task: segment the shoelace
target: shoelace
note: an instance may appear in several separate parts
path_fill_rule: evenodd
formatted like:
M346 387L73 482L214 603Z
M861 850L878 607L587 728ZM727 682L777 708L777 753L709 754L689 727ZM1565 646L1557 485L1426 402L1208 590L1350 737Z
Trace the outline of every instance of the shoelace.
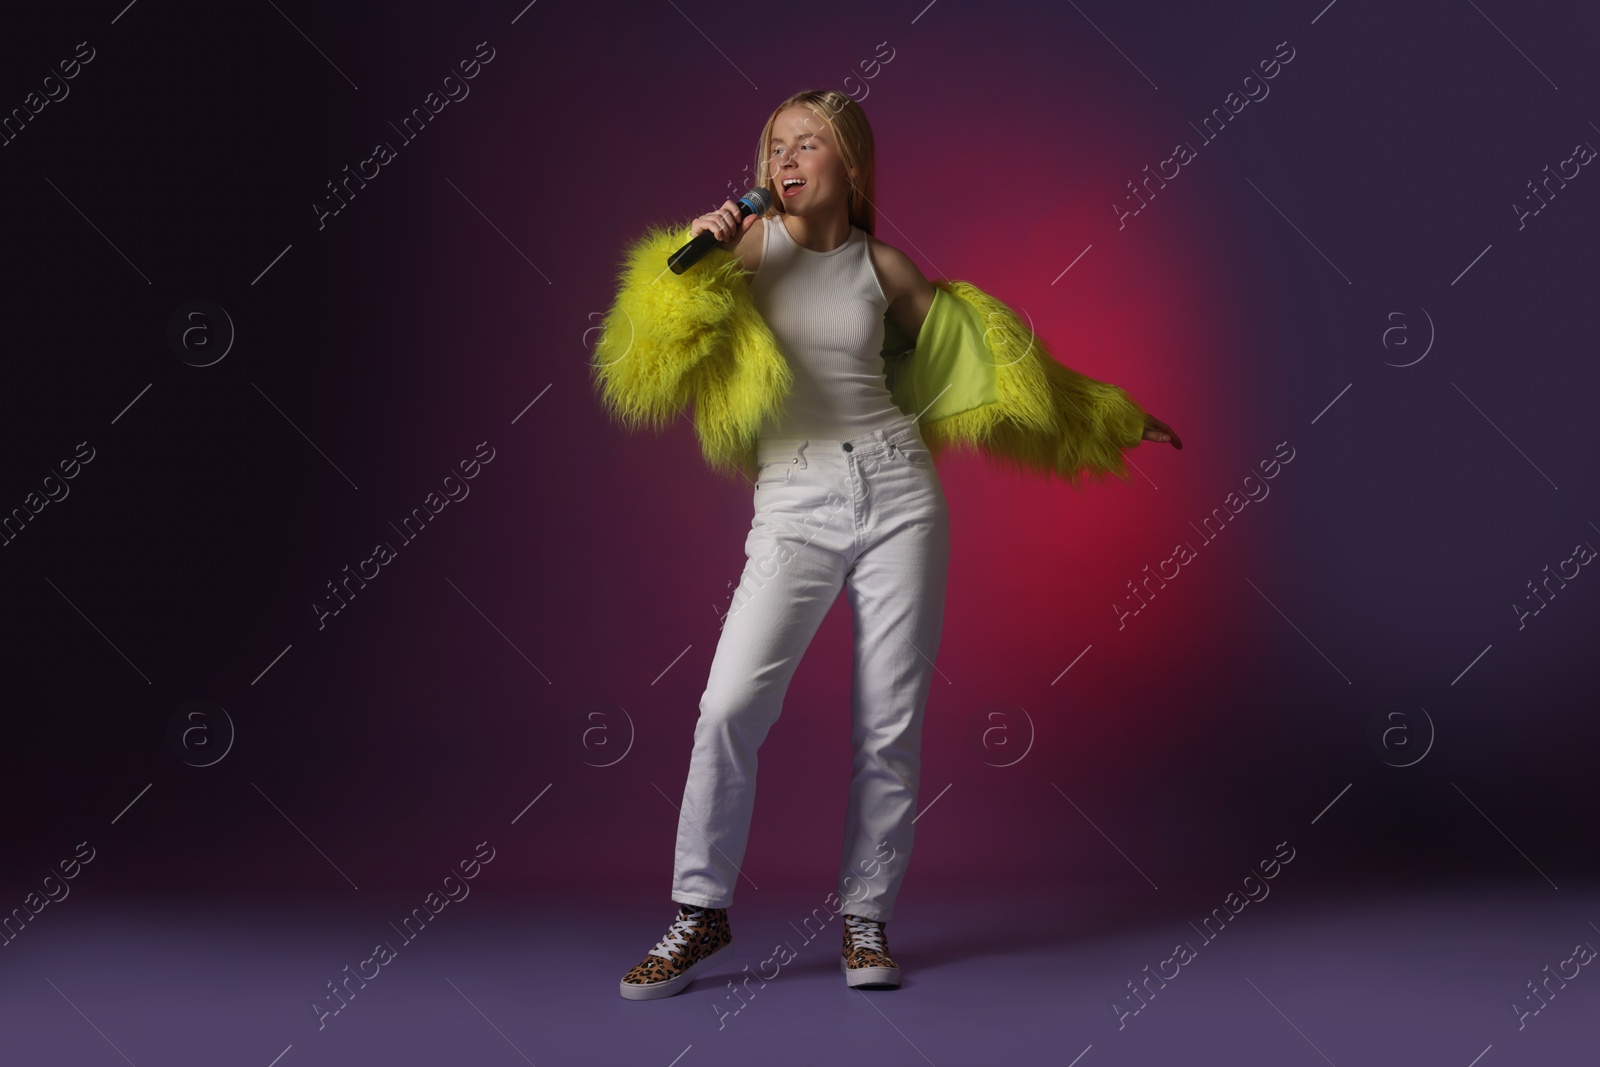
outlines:
M864 919L851 915L846 917L847 928L852 940L852 949L869 949L886 953L882 924L876 921Z
M668 960L675 958L679 951L687 942L689 936L698 929L704 918L704 912L695 912L676 919L665 937L648 953Z

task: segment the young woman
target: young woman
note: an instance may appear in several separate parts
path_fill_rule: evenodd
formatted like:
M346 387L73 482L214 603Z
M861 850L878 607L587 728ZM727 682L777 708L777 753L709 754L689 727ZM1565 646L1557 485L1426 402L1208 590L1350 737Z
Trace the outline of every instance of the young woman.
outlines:
M774 198L766 214L741 218L733 201L677 230L655 230L633 246L597 352L596 379L608 408L631 424L667 425L689 401L708 464L754 477L754 517L745 541L746 565L723 625L703 695L677 835L671 896L679 911L666 934L621 980L621 996L638 1001L674 995L732 944L727 915L752 819L758 749L779 714L788 683L823 618L843 588L854 612L853 764L837 904L844 920L841 967L851 988L895 988L901 980L884 935L911 853L919 776L922 717L940 638L950 546L947 505L933 461L945 444L964 443L1018 468L1052 471L1068 479L1124 473L1119 451L1144 439L1182 445L1170 427L1145 413L1119 388L1089 379L1054 362L1004 305L964 282L931 283L907 256L873 236L874 157L871 129L859 104L840 92L796 93L773 111L758 141L758 180ZM705 229L716 234L720 249L679 277L664 270L665 254Z

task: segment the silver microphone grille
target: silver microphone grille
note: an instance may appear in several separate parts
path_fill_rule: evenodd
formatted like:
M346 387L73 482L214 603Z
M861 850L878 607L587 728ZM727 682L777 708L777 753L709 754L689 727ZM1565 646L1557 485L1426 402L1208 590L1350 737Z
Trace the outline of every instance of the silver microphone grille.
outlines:
M751 208L751 213L758 216L764 215L772 206L772 195L765 187L751 188L740 200Z

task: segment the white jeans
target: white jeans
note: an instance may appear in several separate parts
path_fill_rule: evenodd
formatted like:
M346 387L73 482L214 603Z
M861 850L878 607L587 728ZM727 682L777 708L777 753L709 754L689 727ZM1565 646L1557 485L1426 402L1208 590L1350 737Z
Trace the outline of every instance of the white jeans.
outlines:
M846 589L854 616L852 711L853 774L845 824L838 910L888 922L911 854L920 767L921 725L942 626L950 546L947 500L913 416L905 415L888 426L847 440L761 440L752 525L745 543L747 561L723 626L700 707L677 835L671 899L705 907L729 907L746 847L757 781L757 751L778 716L793 672L840 589Z

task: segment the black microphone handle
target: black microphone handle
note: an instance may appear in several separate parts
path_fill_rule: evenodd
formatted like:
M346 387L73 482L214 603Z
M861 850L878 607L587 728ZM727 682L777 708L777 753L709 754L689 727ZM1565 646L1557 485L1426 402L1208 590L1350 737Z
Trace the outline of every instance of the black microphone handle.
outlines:
M712 248L718 246L718 241L713 231L709 229L702 231L669 257L668 263L674 274L681 274L699 260Z

